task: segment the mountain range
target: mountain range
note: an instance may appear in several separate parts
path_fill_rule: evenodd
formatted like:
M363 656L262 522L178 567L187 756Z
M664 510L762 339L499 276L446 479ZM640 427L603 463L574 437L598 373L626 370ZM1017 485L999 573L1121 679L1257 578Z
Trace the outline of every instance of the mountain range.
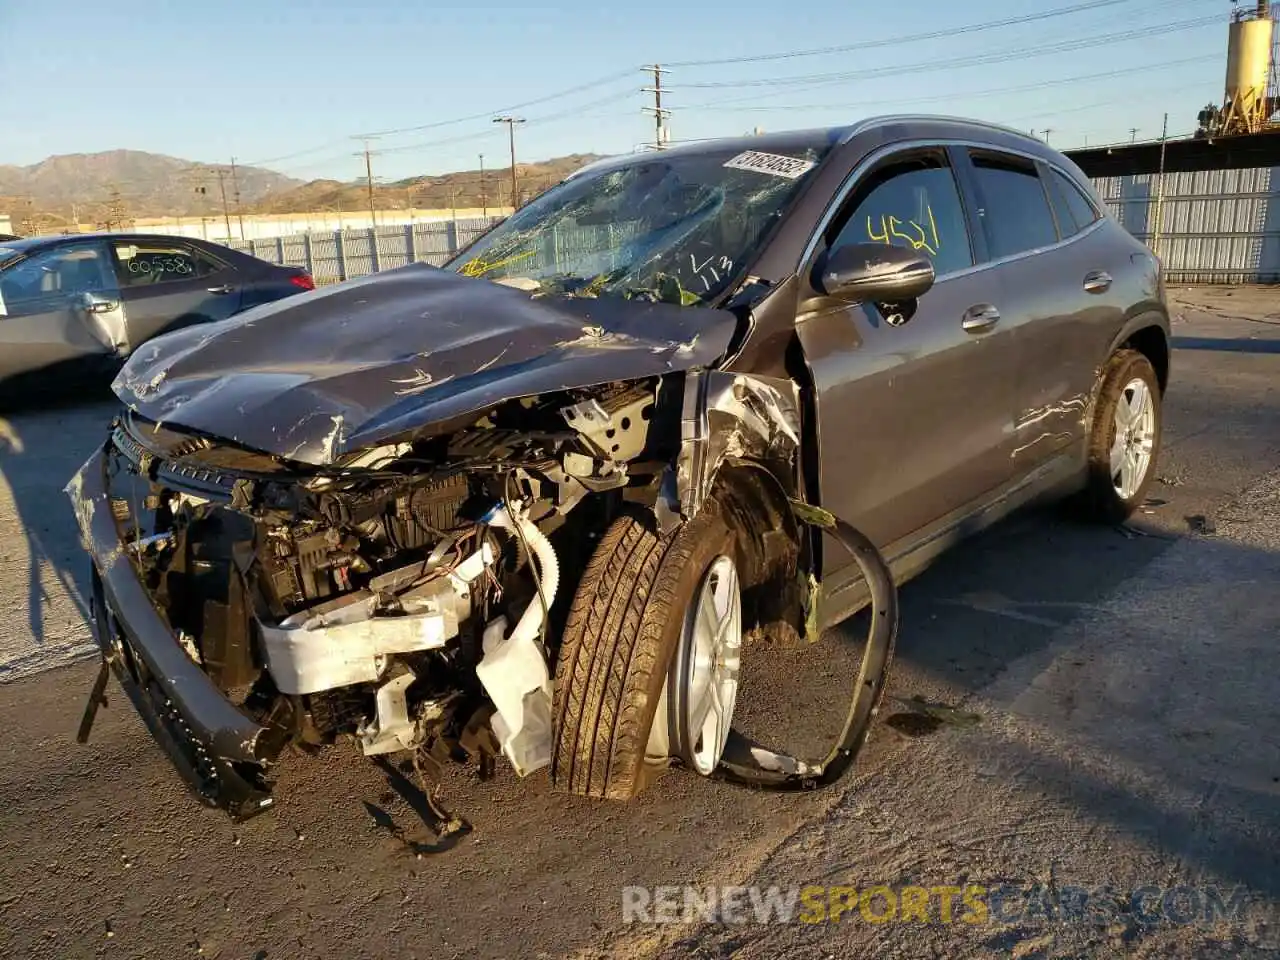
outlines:
M375 185L375 204L378 209L431 209L435 210L511 206L511 167L467 170L432 176L418 176ZM278 214L322 210L367 211L369 206L367 181L361 180L346 182L321 179L267 195L252 206L253 212ZM594 154L574 154L539 162L517 164L517 195L522 203L561 180L568 174L601 156Z
M24 234L55 232L75 224L102 227L123 225L138 217L222 215L222 190L234 215L238 192L241 213L283 214L326 210L359 212L369 208L367 184L363 179L347 182L323 179L305 182L265 168L202 163L143 151L115 150L106 152L54 156L28 166L0 165L0 214L9 214L14 231ZM404 208L437 209L509 206L511 199L510 167L407 178L375 185L375 204L380 209ZM578 154L517 166L518 194L522 203L598 156L591 154Z
M106 152L54 156L28 166L0 165L0 213L7 212L20 232L35 232L30 226L24 231L20 229L22 221L46 221L45 227L76 222L90 224L114 214L135 217L211 213L221 209L220 177L231 201L238 186L241 203L254 203L271 193L298 186L302 182L276 172L254 167L237 166L233 180L230 165L200 163L164 155L132 150L115 150Z

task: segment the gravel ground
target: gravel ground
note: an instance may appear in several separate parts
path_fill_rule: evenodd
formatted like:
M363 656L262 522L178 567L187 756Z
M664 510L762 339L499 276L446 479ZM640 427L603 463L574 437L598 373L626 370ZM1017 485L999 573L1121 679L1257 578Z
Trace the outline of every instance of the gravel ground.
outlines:
M878 953L894 956L1280 956L1280 735L1274 591L1280 573L1280 296L1271 290L1175 290L1177 351L1158 483L1135 532L1079 527L1051 512L1023 515L961 547L903 590L903 627L888 708L853 776L834 790L797 797L758 793L671 774L633 805L593 805L552 794L541 777L476 784L460 771L447 783L447 799L477 830L447 854L433 851L415 813L416 792L395 769L377 767L340 750L284 767L276 812L240 827L193 805L118 695L85 748L74 744L74 729L92 676L77 601L84 575L61 486L101 437L111 406L97 402L7 415L0 423L0 593L9 611L0 629L0 957L231 957L664 956L824 957ZM988 923L865 922L855 910L839 923L624 925L621 888L628 885L975 885L1048 895L1047 919L1016 910ZM1247 890L1251 898L1239 919L1209 924L1158 922L1115 908L1094 922L1061 916L1066 894L1103 885L1125 892L1145 885ZM784 732L804 733L821 710L810 682L773 682L748 708ZM842 636L836 631L804 657L780 654L825 695L839 687Z

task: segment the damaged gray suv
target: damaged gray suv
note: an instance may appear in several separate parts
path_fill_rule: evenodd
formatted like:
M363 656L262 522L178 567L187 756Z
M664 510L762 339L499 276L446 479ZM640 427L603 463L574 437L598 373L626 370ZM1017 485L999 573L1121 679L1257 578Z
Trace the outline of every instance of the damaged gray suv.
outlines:
M286 747L352 742L366 755L403 754L425 771L443 759L510 763L521 776L545 767L558 788L589 797L628 799L665 766L789 787L829 783L857 752L884 686L896 616L869 556L883 557L896 583L913 575L952 543L1035 498L1073 496L1099 519L1117 523L1142 502L1160 442L1162 397L1169 375L1168 322L1160 263L1106 214L1079 168L1039 141L1000 127L943 118L884 117L845 127L721 141L608 160L578 172L488 232L443 268L417 264L258 307L232 320L170 334L136 351L114 385L126 409L68 488L94 569L93 620L104 663L80 732L85 737L112 671L198 797L243 819L270 805L273 771ZM745 634L785 627L812 634L870 605L890 626L873 625L844 738L826 761L809 763L749 741L732 727Z

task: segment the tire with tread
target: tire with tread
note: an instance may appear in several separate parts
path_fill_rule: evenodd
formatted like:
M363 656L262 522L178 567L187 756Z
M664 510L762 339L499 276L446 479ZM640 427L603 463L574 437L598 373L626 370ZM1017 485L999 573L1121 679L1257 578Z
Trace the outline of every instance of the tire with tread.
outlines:
M669 535L660 535L651 512L630 506L612 522L603 535L581 579L568 614L554 678L554 721L551 779L559 790L593 798L627 800L640 792L656 770L645 762L646 748L661 692L683 629L684 616L703 575L716 556L728 553L736 560L735 539L717 503L709 500L696 517Z
M1157 375L1149 359L1139 351L1125 348L1117 351L1107 362L1101 372L1092 425L1087 447L1087 481L1080 502L1087 518L1109 524L1123 523L1145 500L1148 489L1155 475L1156 459L1160 451L1162 434L1162 394ZM1155 423L1152 458L1146 473L1134 494L1128 500L1121 497L1113 482L1110 463L1110 451L1115 438L1115 411L1125 387L1135 378L1141 378L1146 384L1154 401Z

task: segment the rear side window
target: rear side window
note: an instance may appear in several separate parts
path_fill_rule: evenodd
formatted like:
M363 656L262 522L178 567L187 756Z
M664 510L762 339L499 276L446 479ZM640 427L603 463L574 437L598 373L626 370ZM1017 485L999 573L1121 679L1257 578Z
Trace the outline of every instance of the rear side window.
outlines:
M1049 182L1060 227L1064 237L1072 235L1084 229L1098 219L1097 211L1074 182L1056 170L1050 170Z
M1033 162L1013 157L979 154L972 157L980 206L979 215L991 256L994 260L1057 243L1058 237L1048 199Z
M122 285L132 287L151 285L203 278L221 269L221 264L193 249L180 244L134 243L116 243L113 249Z
M831 248L856 243L882 243L907 247L927 254L933 261L936 275L940 276L973 266L973 256L960 196L952 171L939 156L920 156L910 159L894 160L872 172L858 188L850 211L830 244Z

